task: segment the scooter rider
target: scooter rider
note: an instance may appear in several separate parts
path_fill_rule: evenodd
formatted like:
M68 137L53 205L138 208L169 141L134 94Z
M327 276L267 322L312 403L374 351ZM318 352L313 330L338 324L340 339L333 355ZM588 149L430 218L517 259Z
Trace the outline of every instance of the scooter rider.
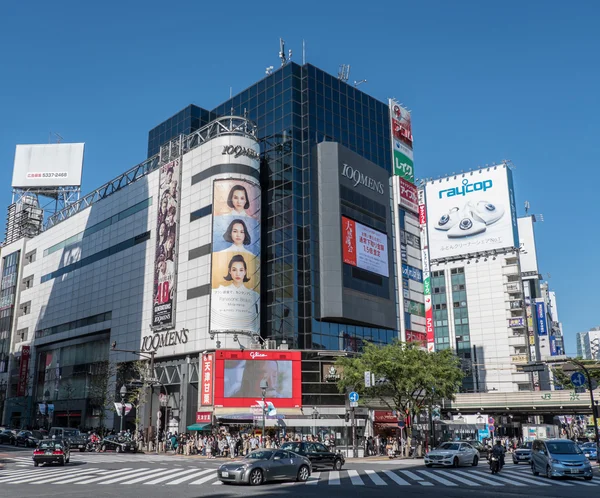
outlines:
M492 455L498 458L499 458L500 466L499 464L499 469L502 469L504 465L505 455L505 449L502 444L501 440L497 440L492 450Z

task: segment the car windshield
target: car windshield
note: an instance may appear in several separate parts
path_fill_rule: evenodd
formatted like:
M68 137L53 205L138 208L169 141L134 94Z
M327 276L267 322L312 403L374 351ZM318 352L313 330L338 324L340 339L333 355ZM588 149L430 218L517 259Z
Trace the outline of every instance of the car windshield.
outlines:
M256 451L249 454L245 457L245 459L250 460L266 460L270 459L273 453L273 451Z
M571 441L566 442L547 442L546 444L551 455L552 454L570 455L577 454L582 454L581 449Z
M67 437L76 437L79 435L79 431L77 430L64 430L64 436Z
M294 443L288 442L290 443L284 443L281 447L281 449L283 449L299 453L300 452L302 451L301 443Z
M452 451L458 451L460 445L456 443L444 443L437 448L441 450Z
M526 442L520 445L519 449L529 449L529 451L532 447L532 442L530 441L531 442Z
M55 441L42 441L39 445L40 450L41 449L61 449L63 445Z

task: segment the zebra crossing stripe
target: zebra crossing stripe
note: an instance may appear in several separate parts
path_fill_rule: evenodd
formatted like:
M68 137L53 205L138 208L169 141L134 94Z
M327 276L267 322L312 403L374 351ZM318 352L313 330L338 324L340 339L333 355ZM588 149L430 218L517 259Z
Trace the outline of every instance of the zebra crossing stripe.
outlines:
M223 483L219 480L218 480L214 482L213 481L212 485L222 485Z
M330 471L329 476L329 485L340 485L340 473L337 471Z
M545 482L549 484L546 479L536 476L531 475L529 479L535 480L533 481ZM552 480L552 484L562 486L573 486L572 484L564 482L562 482L554 480L553 482ZM510 471L505 472L509 474L512 476L518 477L518 473L511 471Z
M421 475L422 474L429 478L433 479L438 482L447 486L457 486L457 484L450 481L442 477L437 475L430 472L419 471Z
M140 478L141 475L145 476L140 479L144 480L149 477L156 472L156 469L149 469L145 470L141 469L137 469L142 471L140 472L133 472L129 474L114 478L111 477L108 481L103 481L98 484L111 484L116 483L122 481L126 481L129 483L131 481L127 481L132 477ZM137 482L137 478L135 481ZM124 484L126 483L121 483Z
M47 476L42 477L38 477L37 479L28 481L31 484L38 484L53 483L60 480L65 478L65 473L61 474L63 475L50 478ZM82 476L88 474L97 475L97 472L95 472L95 469L83 469L81 470L76 470L68 474L77 475Z
M509 474L510 478L515 480L527 482L529 484L531 484L533 479L536 486L550 486L552 485L546 482L543 482L544 480L538 477L535 477L531 475L527 476L523 476L517 475L509 471L503 471L504 474Z
M468 473L464 472L460 472L464 474L468 474L470 478L480 482L483 482L484 484L488 484L492 486L504 486L504 484L500 482L492 480L492 478L490 477L484 477L474 475L470 475L475 473L471 472Z
M347 470L347 472L353 485L364 485L364 483L356 470Z
M320 477L320 472L313 472L305 484L308 485L317 485L319 481Z
M64 479L56 482L56 484L64 484L68 483L87 484L92 482L96 482L105 478L105 476L89 478L91 476L77 476L79 477ZM130 468L124 468L111 474L112 477L116 477L120 475L132 472L134 470ZM142 470L141 468L136 470Z
M144 482L144 485L151 485L160 483L168 480L174 477L176 477L180 475L183 475L190 472L191 471L187 471L181 472L181 469L175 469L173 470L168 471L164 472L161 472L162 476L156 479L146 482Z
M383 485L387 486L387 483L373 470L364 470L364 471L369 477L373 482L376 485Z
M20 471L19 473L0 479L0 483L10 482L16 480L32 480L45 479L48 474L47 472L40 475L40 471L30 470L28 471ZM58 475L64 475L72 469L62 469L57 471Z
M404 471L400 471L402 474L411 479L417 482L421 485L426 486L433 486L433 484L427 481L424 481L422 477L410 471L402 470Z
M410 485L410 483L406 481L393 472L388 470L384 470L383 473L389 478L399 485Z
M179 484L188 480L197 478L208 473L212 475L205 476L203 479L209 480L213 479L217 476L215 469L208 469L197 472L198 468L193 470L197 473L187 476L183 477L172 482L167 483L167 485L172 485ZM194 484L193 482L189 484ZM197 481L194 482L197 483Z
M197 475L215 472L213 473L215 474L211 474L195 481L190 483L190 485L199 485L211 480L217 477L216 471L213 469L209 469L204 471L203 471Z
M595 483L587 482L579 480L572 480L574 481L569 481L573 484L587 486L597 486L597 484Z
M193 475L190 475L198 472L198 469L190 469L192 470L187 470L171 476L168 478L178 477L176 478L179 478L174 481L167 483L168 484L178 484L194 477ZM186 477L181 477L184 476Z
M521 487L526 486L520 482L512 480L512 478L508 478L499 476L497 475L492 476L494 477L489 477L491 478L514 486ZM485 474L485 472L483 471L474 471L472 472L477 472L479 474Z
M457 475L456 476L457 472L452 474L446 474L448 478L460 482L469 486L481 486L480 484L461 477ZM442 473L443 471L436 470L431 473L439 474L437 473Z

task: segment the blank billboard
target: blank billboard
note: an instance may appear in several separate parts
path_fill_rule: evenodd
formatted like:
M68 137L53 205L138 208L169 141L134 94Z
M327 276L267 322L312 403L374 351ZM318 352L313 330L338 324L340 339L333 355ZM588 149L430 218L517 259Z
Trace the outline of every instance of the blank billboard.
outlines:
M84 148L84 143L61 143L59 144L49 144L17 145L15 155L13 172L12 187L25 188L39 188L69 186L80 186L81 182Z

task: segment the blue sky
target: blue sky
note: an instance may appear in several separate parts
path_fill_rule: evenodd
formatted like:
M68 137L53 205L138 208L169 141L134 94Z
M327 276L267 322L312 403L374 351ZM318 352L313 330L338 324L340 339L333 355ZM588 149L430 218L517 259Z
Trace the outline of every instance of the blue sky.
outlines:
M221 2L182 1L173 3L153 1L49 2L35 0L5 4L0 18L1 70L0 94L0 206L7 206L11 199L10 184L15 143L48 143L50 131L59 133L68 142L86 141L83 192L88 192L145 159L148 130L191 102L210 109L227 98L264 76L265 67L278 64L278 38L283 37L300 63L303 38L306 42L307 61L335 75L341 63L351 64L350 81L368 79L361 89L382 100L395 96L412 110L416 168L418 177L434 177L508 159L513 160L518 206L522 215L524 200L530 201L532 213L543 213L546 222L536 224L538 257L541 270L557 293L559 312L567 338L567 353L575 353L574 334L599 324L595 281L599 280L597 203L600 104L598 92L600 40L597 25L600 14L599 2L518 1L493 2L469 1L383 1Z

